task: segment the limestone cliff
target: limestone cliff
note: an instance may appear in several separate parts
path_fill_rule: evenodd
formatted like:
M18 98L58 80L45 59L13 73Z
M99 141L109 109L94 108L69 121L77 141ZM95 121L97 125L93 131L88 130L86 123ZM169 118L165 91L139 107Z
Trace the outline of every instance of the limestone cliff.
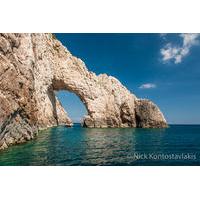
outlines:
M55 96L54 91L61 90L65 90L76 93L84 104L88 113L83 120L83 126L88 127L153 127L166 127L167 124L162 114L156 105L147 100L140 100L135 95L130 93L116 78L103 74L97 76L95 73L88 71L83 61L75 57L51 34L0 34L0 149L6 148L10 145L17 143L21 143L34 138L38 130L53 126L62 125L72 126L72 122L67 115L63 107Z

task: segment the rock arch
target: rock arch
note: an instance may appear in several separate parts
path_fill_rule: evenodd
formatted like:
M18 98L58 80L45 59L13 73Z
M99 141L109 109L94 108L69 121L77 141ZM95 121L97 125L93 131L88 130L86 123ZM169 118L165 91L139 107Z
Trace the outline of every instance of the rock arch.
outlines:
M87 109L88 114L84 119L84 126L89 127L166 127L167 125L165 118L157 106L150 101L138 99L135 95L130 93L116 78L109 76L105 74L97 75L87 69L83 61L75 57L51 34L0 34L0 125L0 148L5 148L12 144L24 142L35 137L37 130L59 125L64 124L68 126L72 126L72 122L68 117L66 112L54 94L54 90L67 90L76 94L82 101Z

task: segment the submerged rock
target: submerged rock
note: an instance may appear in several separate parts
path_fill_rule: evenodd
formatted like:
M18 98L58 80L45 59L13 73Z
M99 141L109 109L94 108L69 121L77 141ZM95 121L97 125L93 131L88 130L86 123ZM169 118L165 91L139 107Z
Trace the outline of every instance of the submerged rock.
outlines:
M116 78L103 74L97 76L95 73L88 71L83 61L75 57L51 34L0 34L0 129L0 149L6 148L10 145L27 141L35 137L37 130L59 125L72 126L72 122L59 101L56 97L54 91L61 90L66 90L75 93L81 100L85 106L88 113L83 120L84 127L149 127L154 128L167 126L166 120L161 112L156 105L147 100L140 100L135 95L130 93Z

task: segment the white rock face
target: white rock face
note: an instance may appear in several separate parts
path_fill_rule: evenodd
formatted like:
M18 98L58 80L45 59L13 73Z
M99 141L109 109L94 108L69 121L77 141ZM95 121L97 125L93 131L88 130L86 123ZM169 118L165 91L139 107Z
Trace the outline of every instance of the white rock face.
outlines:
M135 95L130 93L118 80L105 74L97 75L92 72L88 71L83 61L75 57L51 34L0 34L0 114L0 122L1 126L0 135L0 148L5 148L12 144L26 141L33 138L37 130L59 125L64 125L71 126L72 122L67 115L63 107L55 96L54 91L59 90L66 90L74 93L82 100L89 114L83 118L83 126L88 127L167 127L166 120L156 105L149 101L139 100ZM24 122L18 128L18 133L14 132L12 127L16 125L16 120ZM23 129L23 134L19 131ZM15 139L16 134L19 136ZM24 132L24 127L27 127Z

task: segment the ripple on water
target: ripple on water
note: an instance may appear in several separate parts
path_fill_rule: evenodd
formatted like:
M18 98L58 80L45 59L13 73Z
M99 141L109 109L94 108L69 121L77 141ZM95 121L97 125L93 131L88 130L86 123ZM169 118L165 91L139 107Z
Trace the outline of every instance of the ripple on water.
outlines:
M102 129L90 128L83 128L79 126L68 128L61 126L42 131L38 135L37 139L31 141L24 144L14 146L1 152L0 153L0 165L82 165L200 165L200 125L171 125L170 128L164 129L147 129L125 128L106 128ZM136 155L148 155L152 153L156 155L161 154L186 154L188 153L196 155L196 159L178 159L174 160L166 159L153 160L148 158L139 159Z

